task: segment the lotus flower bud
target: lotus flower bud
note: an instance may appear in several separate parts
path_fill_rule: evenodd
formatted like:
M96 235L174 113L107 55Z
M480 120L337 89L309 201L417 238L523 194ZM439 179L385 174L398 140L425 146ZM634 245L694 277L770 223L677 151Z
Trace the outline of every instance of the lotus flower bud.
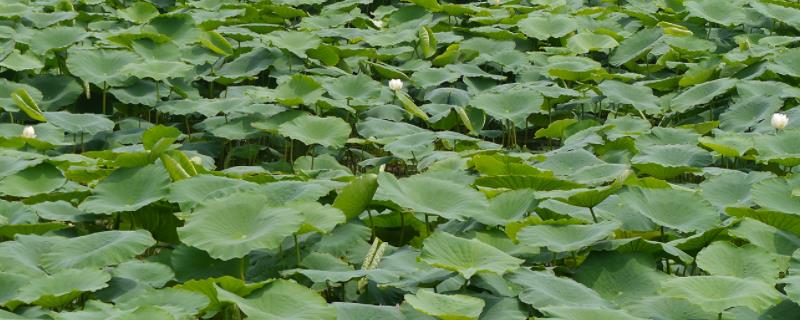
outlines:
M785 114L779 113L774 113L771 119L771 123L772 127L778 130L781 130L785 128L788 123L789 119L788 118Z
M36 138L36 135L34 127L29 125L30 126L25 126L22 132L21 136L25 138L28 138L32 139Z
M198 156L192 156L190 159L191 162L197 165L202 165L203 163L202 158Z
M375 27L379 28L379 29L383 27L383 21L379 20L371 20L371 21L375 26Z
M402 80L398 79L392 79L389 81L389 85L390 89L395 90L395 91L400 90L403 88L403 84Z

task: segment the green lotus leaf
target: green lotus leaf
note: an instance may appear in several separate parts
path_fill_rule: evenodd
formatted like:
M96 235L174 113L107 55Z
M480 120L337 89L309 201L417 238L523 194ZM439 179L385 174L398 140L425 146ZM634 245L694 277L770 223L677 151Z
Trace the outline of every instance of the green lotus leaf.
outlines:
M704 310L698 305L688 299L662 296L653 296L636 301L626 307L626 310L633 315L649 319L679 320L686 319L712 319L717 315Z
M448 295L435 293L427 290L420 290L415 294L406 294L404 298L413 308L425 314L444 320L476 320L480 315L485 305L484 301L478 298L460 294Z
M50 50L57 49L63 49L89 36L88 32L82 28L76 27L57 26L55 27L46 28L33 34L30 41L30 46L34 53L41 55Z
M121 85L129 76L121 72L126 66L137 61L138 57L135 54L128 51L116 50L98 50L77 49L70 50L66 63L71 73L85 81L101 86L105 84L109 86L114 86Z
M349 124L340 118L336 117L319 117L306 114L283 124L278 127L278 132L283 135L293 139L299 140L307 145L319 144L323 146L336 148L344 146L351 133L351 129Z
M731 89L736 85L738 80L729 78L721 78L693 86L673 98L670 103L670 110L677 113L685 112L693 108L709 102L716 97L725 93Z
M384 149L396 157L407 160L420 159L429 155L435 151L434 143L435 145L436 136L433 132L427 131L421 132L405 136L391 142L385 145Z
M358 75L349 75L335 78L323 83L323 85L328 93L333 97L339 99L355 100L357 102L380 98L381 92L381 84L362 74Z
M483 93L476 96L470 101L470 105L483 111L498 120L505 121L510 121L517 127L521 128L525 127L527 117L534 113L542 113L541 107L544 101L543 97L539 94L535 92L521 91L507 91L500 93Z
M611 102L626 105L631 105L638 110L648 114L661 114L661 108L657 97L653 95L652 91L649 87L638 85L633 85L613 80L608 80L603 82L598 86L603 93Z
M60 112L45 112L44 117L53 125L60 128L69 133L78 133L92 135L106 131L110 131L114 128L115 123L104 116L96 114L75 114L62 111Z
M289 280L278 279L272 282L243 298L222 288L216 287L217 292L220 300L235 303L248 317L267 320L336 320L336 312L332 306L328 305L324 298L312 290Z
M140 254L156 243L148 231L141 230L135 231L107 231L94 233L57 242L51 247L49 252L41 256L41 264L49 271L57 271L75 268L99 268L124 262Z
M274 46L288 51L294 54L300 58L307 58L306 51L319 46L321 42L319 38L310 33L294 31L277 31L271 33L266 36L266 40L270 41Z
M576 30L578 26L574 19L567 15L561 15L545 14L547 15L531 16L518 21L517 25L522 32L526 35L541 40L546 40L551 37L556 38L560 38Z
M382 173L378 175L379 188L374 198L380 200L389 200L402 207L421 213L436 215L448 219L464 220L466 218L486 214L488 207L488 202L483 194L467 186L454 182L419 175L398 179L387 173Z
M800 247L800 237L797 232L793 233L788 232L775 227L770 224L746 217L729 229L728 233L733 237L746 240L751 243L768 251L785 256L789 256ZM780 225L787 216L795 217L792 215L784 214L784 216L774 215L775 212L768 212L765 214L761 213L756 216L756 218ZM795 219L786 219L796 223Z
M149 21L160 14L157 8L151 4L147 2L137 2L120 11L119 9L118 14L120 17L129 21L141 24Z
M738 6L735 1L722 3L718 3L714 1L706 0L694 0L690 1L687 1L686 6L690 13L695 16L702 18L708 21L728 26L743 24L748 22L748 18L745 10Z
M616 49L614 50L609 58L609 63L614 66L619 66L631 61L638 59L643 56L658 44L664 32L659 28L646 28L639 31L622 41Z
M795 191L800 185L800 179L795 178L787 179L778 177L764 180L755 184L752 189L752 197L754 202L763 208L770 210L786 212L791 214L800 215L800 199L795 195Z
M2 178L0 178L0 194L18 197L29 197L34 195L52 192L63 186L67 182L61 170L50 164L43 163L38 165L27 168Z
M43 94L39 90L32 86L25 84L13 82L5 79L0 79L0 107L7 111L20 111L20 110L12 96L18 90L22 89L28 94L35 103L41 102L43 99Z
M164 168L158 165L149 165L144 167L117 169L104 179L100 181L93 190L93 194L84 200L78 207L82 211L99 214L110 214L116 212L135 211L149 204L163 199L168 193L169 176Z
M430 68L426 69L420 70L413 74L411 78L415 83L418 87L425 88L434 87L442 84L447 82L448 83L456 81L460 76L460 75L449 70L444 68Z
M28 51L23 54L16 50L14 50L0 62L0 66L16 71L35 70L41 69L44 65L43 61L40 58Z
M26 303L31 303L45 307L58 307L66 304L79 297L84 292L93 292L108 286L107 282L112 278L107 272L93 269L68 269L53 274L33 279L26 285L19 289L18 294L15 299Z
M728 308L737 307L745 307L757 312L763 312L771 306L781 301L783 297L771 284L755 279L742 279L730 276L694 276L690 277L677 277L663 283L660 292L667 296L687 299L697 304L707 311L715 313L720 313Z
M697 266L712 275L727 276L732 276L742 278L753 278L768 282L774 282L778 277L782 269L775 256L767 251L756 246L749 244L737 247L726 241L716 241L702 249L697 255Z
M652 267L658 263L655 257L641 253L594 252L579 266L574 279L592 289L605 299L620 305L627 305L638 301L645 297L656 296L662 282L672 277Z
M663 226L676 229L683 232L702 231L710 229L719 223L719 214L702 196L695 192L672 189L655 189L632 187L620 193L619 196L622 201L636 211Z
M220 69L216 71L217 75L232 79L252 77L269 68L282 54L279 50L267 48L255 48L251 51L241 55L235 59L223 65Z
M612 304L604 299L596 292L580 283L565 277L558 277L547 271L532 271L528 269L521 269L508 276L510 281L522 287L523 291L519 295L520 300L538 309L555 306L567 306L571 307L588 306L604 308L611 308Z
M74 103L83 92L83 89L75 78L64 75L41 75L29 79L25 82L42 92L43 96L41 103L44 111L54 110Z
M148 78L157 81L162 81L173 78L179 78L184 76L191 70L191 66L182 62L168 61L146 61L148 62L131 63L126 65L121 71L124 74L143 79Z
M712 163L712 158L710 153L696 146L682 145L663 145L649 146L639 151L641 152L631 159L633 167L645 173L660 179L667 179L672 178L686 172L695 172Z
M209 199L221 197L234 193L257 189L258 184L242 180L210 175L199 175L194 177L176 182L170 185L170 193L166 200L180 204L181 208L189 209Z
M290 106L294 106L303 104L310 105L318 101L325 91L320 84L310 77L305 75L295 74L288 80L282 83L275 89L274 96L279 103Z
M500 275L518 269L523 260L513 257L494 247L475 239L464 239L445 232L436 232L424 240L420 259L433 266L457 272L469 280L475 273L483 271L495 273Z
M140 306L157 307L162 308L172 314L174 318L188 318L198 314L200 310L206 307L210 302L208 298L203 294L179 288L165 288L156 290L152 289L146 289L141 294L133 295L126 295L115 301L116 306L124 310L135 309Z
M390 306L378 306L355 303L336 302L332 304L336 309L336 319L341 320L367 320L376 319L397 320L401 320L405 319L402 313L397 308Z
M598 241L602 240L609 236L612 232L620 227L620 223L608 221L599 223L586 225L537 225L524 227L517 233L516 237L522 244L537 247L545 247L549 250L555 252L565 252L578 250L591 245Z
M168 282L174 279L174 273L170 267L164 264L153 262L131 260L120 264L112 270L112 275L117 278L123 278L132 280L145 284L154 288L159 288L163 286Z
M178 233L182 241L187 244L206 251L214 258L224 260L243 257L253 250L258 249L276 249L286 237L298 231L303 220L303 215L295 209L288 207L265 207L267 200L265 196L253 193L237 193L226 197L206 201L202 207L196 209L183 227L178 228Z
M584 81L603 71L602 65L598 61L583 57L559 56L554 56L548 59L547 72L549 76L565 80L578 81Z
M602 51L612 49L618 46L619 44L615 39L610 36L603 34L590 33L586 32L582 32L572 36L568 39L566 47L573 52L580 54L584 54L593 51Z
M342 211L345 215L348 221L359 216L367 207L371 201L378 187L377 176L373 174L366 174L355 179L346 186L340 190L332 205L333 207Z
M800 137L800 131L793 130L774 135L761 135L754 137L755 143L755 149L758 153L757 159L760 161L770 162L786 166L795 166L800 164L800 149L794 141Z
M774 96L763 96L759 95L738 100L723 113L720 116L720 128L726 131L735 132L761 131L762 127L772 133L774 129L769 124L769 120L773 113L777 112L783 104L782 100Z
M703 181L700 185L702 191L703 197L718 208L733 207L748 207L752 205L751 193L751 189L754 184L771 177L770 174L762 172L754 172L746 173L735 171L730 171Z
M608 309L592 307L573 307L559 306L557 307L548 307L541 309L547 314L557 317L557 319L570 320L595 319L598 320L644 320L644 318L633 316L624 311L620 310Z

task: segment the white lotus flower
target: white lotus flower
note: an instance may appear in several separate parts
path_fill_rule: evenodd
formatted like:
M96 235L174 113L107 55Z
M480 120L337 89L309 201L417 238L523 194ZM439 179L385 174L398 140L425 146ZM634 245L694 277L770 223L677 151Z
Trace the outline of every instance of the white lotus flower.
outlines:
M400 90L403 88L403 84L402 80L398 79L392 79L389 81L389 85L390 89L395 90L395 91Z
M29 125L30 126L25 126L22 132L21 136L25 138L29 138L33 139L36 138L36 135L34 127Z
M379 20L371 20L371 21L376 27L380 29L381 28L383 27L383 21Z
M197 165L202 165L203 163L202 158L198 156L192 156L190 159L191 162Z
M789 119L788 118L785 114L779 113L774 113L772 116L771 121L771 125L776 129L781 130L785 128L788 123Z

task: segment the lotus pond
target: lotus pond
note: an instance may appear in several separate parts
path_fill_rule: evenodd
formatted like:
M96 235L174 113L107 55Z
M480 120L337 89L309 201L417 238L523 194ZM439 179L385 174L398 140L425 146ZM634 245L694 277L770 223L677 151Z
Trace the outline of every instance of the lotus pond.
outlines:
M800 309L800 146L800 3L780 0L503 0L477 1L411 0L0 0L0 319L227 319L304 320L430 319L459 320L797 319Z

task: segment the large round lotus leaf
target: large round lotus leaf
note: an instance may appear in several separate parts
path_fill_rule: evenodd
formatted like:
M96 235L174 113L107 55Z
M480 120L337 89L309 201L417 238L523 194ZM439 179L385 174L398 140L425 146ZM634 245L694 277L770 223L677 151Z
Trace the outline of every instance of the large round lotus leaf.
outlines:
M336 310L331 306L315 291L289 280L278 279L272 282L250 294L244 298L221 288L215 287L220 300L235 303L249 318L268 320L336 320Z
M112 130L115 125L114 122L101 115L91 113L85 114L75 114L63 111L61 112L45 112L44 114L49 123L70 133L83 133L89 135L93 135L97 133Z
M661 113L661 108L657 97L653 95L652 90L648 87L641 85L634 85L612 80L608 80L601 83L598 87L610 102L625 105L631 105L638 110L648 114L656 115Z
M769 68L776 73L790 76L795 77L800 77L800 63L798 63L798 59L800 59L800 49L795 48L787 50L781 54L776 56L773 61Z
M657 295L657 291L663 281L672 277L655 269L658 261L655 257L642 253L596 252L592 252L576 271L575 280L585 285L601 295L602 297L619 305L626 305L640 300L645 297Z
M127 64L123 69L117 71L123 74L133 76L142 79L148 78L158 81L163 81L172 78L181 78L193 68L189 65L181 62L169 61L156 61L151 61Z
M672 178L683 173L688 172L698 171L702 168L712 163L712 158L710 153L696 146L682 145L653 145L640 150L640 153L633 157L631 161L634 167L642 172L657 178L666 179Z
M717 176L712 177L702 182L700 186L704 198L720 209L728 207L750 207L752 203L751 196L751 187L755 184L765 179L772 177L770 173L754 171L749 173L745 173L738 171L729 171Z
M582 32L570 37L567 42L567 48L574 53L583 54L593 51L600 51L615 48L620 44L615 39L610 36L603 34L598 34L586 32Z
M519 295L520 300L538 309L551 306L569 306L573 307L584 306L591 306L595 307L608 308L612 307L611 303L605 300L596 292L580 283L565 277L558 277L547 271L532 271L528 269L521 269L508 276L508 279L515 284L520 286L523 290Z
M199 175L191 178L178 181L170 185L170 193L166 200L177 203L184 209L189 209L209 199L226 196L233 193L256 189L258 185L247 181L211 175Z
M126 20L140 24L145 23L149 21L153 18L159 15L158 9L150 3L146 2L136 2L125 9L118 11L118 16Z
M232 79L248 77L254 76L270 67L282 54L279 50L272 48L255 48L251 51L241 55L235 59L223 65L215 74Z
M308 105L313 104L319 100L325 91L319 83L309 76L298 74L296 74L276 87L274 91L274 97L279 103L290 106L294 106L303 104Z
M589 58L573 56L554 56L548 59L548 64L546 68L548 75L560 79L574 81L582 81L603 70L602 65L598 62Z
M743 156L754 148L754 141L751 135L723 131L714 129L714 137L708 136L701 137L699 141L701 145L716 152L725 157L735 158Z
M396 157L406 160L421 159L429 155L435 151L435 144L436 136L433 132L427 131L417 133L405 136L391 142L385 145L384 149Z
M38 165L24 169L6 177L0 178L0 194L18 197L28 197L39 194L51 192L61 187L66 183L66 179L60 170L54 166L48 163L43 163Z
M448 295L435 293L427 290L420 290L415 294L406 294L404 298L414 309L428 315L444 320L476 320L480 315L485 305L484 301L478 298L460 294Z
M39 75L39 76L26 80L26 83L40 90L43 94L42 104L41 106L43 110L54 110L64 106L73 104L83 92L83 89L75 78L63 75Z
M224 261L212 258L205 251L182 244L176 247L171 253L168 261L175 273L175 277L177 281L184 282L194 279L201 279L233 275L240 276L241 272L241 259L235 259Z
M157 102L156 95L156 83L150 80L137 79L124 87L110 89L109 92L120 101L127 104L140 104L148 106L155 106Z
M686 299L682 298L659 296L654 296L638 300L629 305L625 308L628 312L634 315L649 319L675 320L696 319L712 319L718 315L704 310L698 305Z
M757 159L766 162L771 162L786 166L793 166L800 165L800 144L796 143L800 137L800 131L795 130L778 133L780 134L760 135L755 137L755 148L758 153Z
M773 226L750 218L745 218L737 224L728 230L729 235L736 238L744 239L753 244L771 252L782 255L789 256L800 247L800 236L784 231ZM778 225L783 221L776 221ZM772 218L771 214L767 217Z
M179 288L166 288L157 290L150 289L135 295L125 295L114 301L117 307L123 309L134 309L140 306L154 306L161 307L169 311L176 319L181 318L189 318L193 316L208 305L210 301L204 294Z
M639 31L623 40L618 47L614 50L609 58L609 63L614 66L619 66L639 58L643 56L654 47L657 45L663 34L662 30L659 28L647 28Z
M678 277L664 282L660 290L663 295L687 299L701 306L704 310L715 313L720 313L729 308L736 307L746 307L757 312L762 312L783 299L783 295L774 288L772 284L755 279L744 279L728 276L692 276L688 277Z
M482 110L497 120L504 121L511 121L516 127L525 127L527 117L534 113L542 113L541 107L544 101L543 97L538 92L528 91L517 90L513 91L507 91L499 93L483 93L478 95L470 101L470 105L474 107Z
M681 93L673 98L670 103L670 110L677 113L685 112L692 108L709 102L716 97L725 93L731 89L736 85L738 80L729 78L723 78L696 85Z
M555 252L565 252L578 250L584 247L590 246L596 242L604 239L615 230L620 227L620 223L608 221L595 224L581 225L539 225L529 226L522 229L517 233L517 238L522 244L537 247L545 247L549 250Z
M336 309L336 320L370 320L375 319L398 320L403 320L405 318L398 308L391 306L379 306L355 303L336 302L332 304Z
M79 50L70 50L66 62L71 73L85 81L101 86L106 83L109 86L118 86L130 76L120 71L129 64L135 62L138 58L135 54L129 51L115 50L95 50L81 49Z
M46 307L57 307L65 304L80 296L82 292L92 292L108 286L107 282L112 278L107 272L94 269L69 269L54 274L36 278L32 280L26 285L20 288L18 295L15 299L26 303L32 303Z
M331 79L323 84L328 93L333 97L339 99L344 99L367 100L380 98L382 85L369 77L362 74L357 75L349 75Z
M697 266L712 275L731 276L742 278L753 278L762 280L768 282L774 282L778 277L782 269L775 256L767 251L756 246L749 244L738 247L726 241L717 241L703 248L697 255Z
M711 22L728 26L744 24L749 22L744 10L736 3L739 1L733 1L719 2L711 0L693 0L691 1L687 1L685 4L691 15L699 17Z
M653 127L650 133L636 137L636 147L641 150L649 148L654 145L696 145L697 140L702 136L693 130L684 128Z
M12 100L11 95L17 90L22 89L26 91L37 104L43 100L43 94L36 88L27 84L13 82L3 78L4 79L0 79L0 108L1 108L7 111L11 111L15 112L20 110L16 103Z
M170 267L161 263L151 262L135 260L131 260L120 264L112 270L112 275L115 277L128 279L143 283L154 288L159 288L163 286L168 282L174 279L174 273Z
M33 54L29 51L25 52L24 54L19 52L18 50L13 50L10 54L0 61L0 66L16 71L35 70L41 69L44 65L42 59ZM0 59L3 55L0 52Z
M304 221L298 233L316 232L327 233L334 229L337 225L345 222L345 217L341 210L327 205L322 205L315 201L302 201L289 204L288 206L298 211L302 214Z
M521 189L523 190L511 190L500 194L491 199L487 213L473 217L478 221L487 225L504 225L522 218L526 214L532 211L537 202L533 190Z
M425 88L434 87L446 82L452 82L458 80L460 75L449 70L444 68L430 68L426 69L420 70L413 74L411 78L415 83L418 87Z
M42 202L32 205L31 208L35 211L37 215L43 219L55 221L59 221L80 222L93 220L94 216L83 213L68 202L61 200L53 202Z
M549 315L557 317L553 319L568 320L584 320L588 319L597 320L646 320L643 318L633 316L624 311L611 309L587 307L571 307L561 306L559 307L547 307L541 310Z
M316 201L327 194L334 189L334 185L329 185L321 181L278 181L261 186L258 191L267 197L267 201L264 205L273 206L280 206L290 202L299 201Z
M683 232L702 231L712 228L718 224L720 220L719 214L702 196L695 192L673 189L656 189L633 187L619 194L620 199L628 206L660 225L678 230Z
M517 25L522 32L526 35L541 40L546 40L551 37L558 38L562 37L576 30L577 28L577 24L572 17L566 15L562 15L546 14L548 15L533 16L533 15L519 21Z
M60 49L68 46L89 36L89 34L85 29L78 27L57 26L44 29L33 34L30 43L31 50L40 55L52 49Z
M783 105L783 100L775 96L763 96L759 95L738 100L719 116L721 130L732 132L747 132L762 128L771 132L775 131L769 124L772 114L778 111Z
M262 195L253 193L237 193L226 197L205 201L202 207L196 209L183 227L178 228L178 234L183 242L194 247L207 251L211 257L224 260L243 257L251 251L257 249L276 249L287 236L291 235L298 230L303 220L302 214L296 210L288 207L265 207L266 197Z
M264 38L269 41L276 47L287 50L301 58L307 58L306 50L318 47L322 41L312 33L295 31L277 31L270 34Z
M94 233L78 237L66 239L55 243L47 254L41 256L41 264L49 271L55 271L76 268L99 268L124 262L133 258L156 243L148 231L143 230L129 231L118 231L114 230Z
M500 275L518 268L523 261L509 255L494 247L475 239L464 239L445 232L436 232L423 241L423 248L419 259L433 266L457 272L469 280L476 272L485 271L495 273Z
M193 16L187 13L173 13L168 15L161 15L154 18L145 26L144 25L143 30L156 32L164 35L178 43L184 43L197 41L201 31L196 28Z
M351 133L351 129L348 123L337 117L319 117L308 114L296 118L279 126L278 131L280 134L300 141L307 145L319 144L326 147L332 147L336 148L344 146Z
M347 220L358 217L369 205L378 187L377 180L377 176L373 174L367 174L355 179L346 186L340 190L332 205L343 212Z
M488 207L488 202L483 194L467 186L453 182L426 176L417 175L406 178L398 179L387 173L381 173L378 177L379 188L375 196L377 200L389 200L402 207L421 213L437 215L447 219L463 220L466 218L486 214Z
M771 179L763 180L753 186L752 193L753 201L763 208L776 211L780 211L793 214L800 215L800 197L797 196L797 191L800 186L800 179L796 178L788 179L777 177Z
M93 195L88 197L79 205L79 209L89 213L108 214L115 212L135 211L168 195L169 175L161 165L149 165L144 167L117 169L104 179L100 181L93 190Z

